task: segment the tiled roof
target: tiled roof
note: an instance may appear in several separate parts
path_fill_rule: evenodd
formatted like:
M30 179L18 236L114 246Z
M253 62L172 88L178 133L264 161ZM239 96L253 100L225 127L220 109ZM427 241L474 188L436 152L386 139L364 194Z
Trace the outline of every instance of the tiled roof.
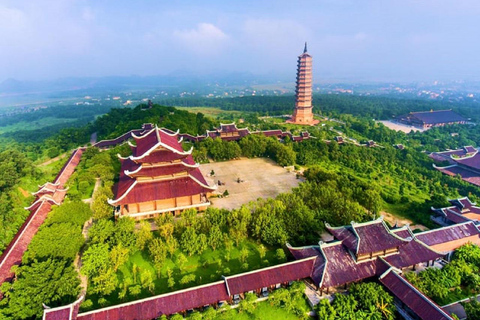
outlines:
M351 251L357 254L363 254L382 251L398 247L404 243L402 240L395 236L389 231L381 218L374 221L363 223L354 223L350 226L341 227L337 228L333 228L327 225L327 229L338 239L342 241Z
M464 181L468 182L475 185L480 186L480 174L477 173L466 168L458 167L460 166L454 165L456 166L442 167L444 168L436 167L436 169L445 174L452 176L460 175Z
M427 261L431 261L443 257L443 254L435 252L426 246L415 239L414 239L399 247L399 253L387 256L383 258L386 261L393 266L400 269L403 268Z
M298 248L290 246L288 243L287 247L292 255L298 260L310 257L316 257L311 273L310 277L314 282L317 286L321 282L325 266L325 259L323 255L320 250L319 246L315 246L299 247Z
M476 154L470 157L458 158L452 159L457 163L462 165L473 169L480 170L480 154L478 153L474 153Z
M470 219L464 216L454 208L448 209L450 208L445 208L440 211L445 215L445 216L447 219L457 224L465 222L470 221Z
M202 186L190 177L188 175L187 177L177 178L169 180L163 180L148 182L136 182L132 178L133 182L127 190L122 194L118 196L114 202L114 205L118 205L136 203L175 198L186 196L190 196L210 192L215 189L208 189Z
M214 283L198 287L187 289L127 303L80 314L77 317L78 320L107 320L120 319L127 320L154 319L158 318L162 315L171 315L183 311L208 305L227 300L228 296L224 281L220 281Z
M357 234L359 239L359 243L358 247L357 254L362 254L381 251L398 247L404 244L404 242L398 238L392 235L387 229L383 220L378 221L380 222L375 221L375 223L355 224L352 225Z
M186 158L190 155L186 154L180 154L176 153L166 150L158 150L140 159L136 159L135 162L140 163L153 163L168 162L172 162L177 160L181 160Z
M416 112L411 112L408 116L412 118L417 119L421 122L428 124L449 123L454 122L467 121L467 119L457 113L450 110L440 110L436 111Z
M410 231L410 229L406 226L396 229L392 229L391 231L399 237L405 240L409 240L413 238L413 236Z
M132 137L135 139L136 145L133 149L133 157L141 157L145 155L145 153L153 151L153 147L154 148L159 145L180 153L185 153L177 139L177 135L173 135L166 132L156 127L140 137L134 136Z
M480 236L480 232L474 224L473 222L465 222L467 223L458 224L451 226L427 231L416 234L416 238L428 245L431 246L448 242L462 239L467 238L473 236Z
M329 232L337 239L343 242L343 243L350 251L355 252L356 252L358 245L358 239L356 235L354 234L353 230L350 226L334 227L330 227L330 225L326 224L326 227Z
M323 245L321 249L326 259L325 270L323 274L323 280L321 284L322 288L334 287L372 277L376 274L376 259L368 260L363 262L357 263L352 256L340 242L331 244Z
M246 273L234 276L226 277L225 279L230 295L243 293L261 288L292 281L299 280L310 277L313 266L316 259L315 256L301 260L299 260L281 265L275 266Z
M56 310L53 312L45 313L44 320L63 320L70 319L71 310L70 307L66 307L58 310Z
M391 269L388 269L379 279L382 284L410 309L422 320L454 320L431 300L423 294L405 279Z
M148 166L142 167L137 170L133 170L128 172L128 176L133 177L153 177L168 176L178 174L183 172L188 173L196 169L196 167L188 166L183 161L181 162L169 165L153 166Z

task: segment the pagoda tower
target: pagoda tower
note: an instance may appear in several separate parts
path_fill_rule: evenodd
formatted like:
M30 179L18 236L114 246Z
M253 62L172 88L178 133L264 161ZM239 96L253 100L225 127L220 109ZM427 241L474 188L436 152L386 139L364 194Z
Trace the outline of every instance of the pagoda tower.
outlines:
M320 121L314 119L312 111L313 108L312 103L312 58L307 51L307 42L305 45L304 52L298 58L296 84L296 99L294 112L292 117L287 123L310 125L316 124Z

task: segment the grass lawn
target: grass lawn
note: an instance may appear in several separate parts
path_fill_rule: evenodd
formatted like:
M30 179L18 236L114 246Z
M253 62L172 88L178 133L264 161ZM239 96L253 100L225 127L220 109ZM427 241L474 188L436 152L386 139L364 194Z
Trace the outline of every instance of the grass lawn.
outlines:
M221 312L213 319L218 320L225 320L229 319L242 320L263 319L268 320L272 319L281 320L295 320L299 318L293 314L286 311L285 309L272 306L270 304L268 301L258 302L253 314L249 314L245 312L240 313L236 310L230 310L226 312Z
M193 113L202 113L207 116L215 118L220 118L226 115L240 116L243 112L237 111L223 110L219 108L211 107L183 107L175 106L175 108Z
M239 247L233 246L229 255L226 249L218 249L215 251L208 249L201 255L187 256L187 261L181 270L175 260L170 258L165 261L160 270L156 269L147 251L137 251L130 256L128 262L121 266L117 273L119 287L113 293L106 297L110 305L117 304L186 288L221 280L222 275L225 276L237 274L278 264L284 262L278 260L275 255L275 248L268 248L265 256L263 262L257 250L258 246L254 241L246 240L239 244ZM138 296L131 296L129 293L123 301L118 298L118 294L125 283L129 286L140 284L140 272L147 270L155 275L155 290L153 293L144 288ZM250 253L246 261L248 264L248 269L243 269L240 259L240 250L246 246ZM175 282L174 288L169 288L167 282L168 278L166 273L168 268L172 269ZM180 284L180 280L184 275L195 274L195 281L185 284ZM91 299L94 305L93 308L99 308L97 303L99 296L91 294L85 299ZM134 263L139 270L135 276L132 272ZM174 255L175 257L182 251L178 250Z

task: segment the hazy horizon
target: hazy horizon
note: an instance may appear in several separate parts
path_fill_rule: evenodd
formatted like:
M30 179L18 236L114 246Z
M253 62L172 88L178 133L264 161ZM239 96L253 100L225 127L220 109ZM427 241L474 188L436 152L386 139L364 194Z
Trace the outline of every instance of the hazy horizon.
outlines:
M476 39L480 24L478 20L480 5L477 1L427 0L419 2L413 0L373 1L335 0L291 2L287 1L245 1L239 2L203 1L171 1L167 3L155 1L130 2L126 1L18 1L0 0L0 82L10 78L21 80L40 80L67 77L143 76L162 75L182 70L187 73L208 74L219 72L246 72L259 75L272 74L284 79L295 76L296 58L302 51L304 42L308 41L308 50L314 58L314 81L319 82L340 79L359 81L479 80L480 60L476 57L480 44Z

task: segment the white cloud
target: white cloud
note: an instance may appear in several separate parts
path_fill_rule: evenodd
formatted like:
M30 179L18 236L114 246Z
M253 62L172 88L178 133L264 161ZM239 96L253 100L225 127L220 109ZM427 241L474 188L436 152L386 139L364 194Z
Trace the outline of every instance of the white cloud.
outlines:
M175 30L172 35L181 42L184 46L198 54L210 54L218 51L222 47L225 42L229 37L221 29L210 23L199 23L195 29L183 30Z

